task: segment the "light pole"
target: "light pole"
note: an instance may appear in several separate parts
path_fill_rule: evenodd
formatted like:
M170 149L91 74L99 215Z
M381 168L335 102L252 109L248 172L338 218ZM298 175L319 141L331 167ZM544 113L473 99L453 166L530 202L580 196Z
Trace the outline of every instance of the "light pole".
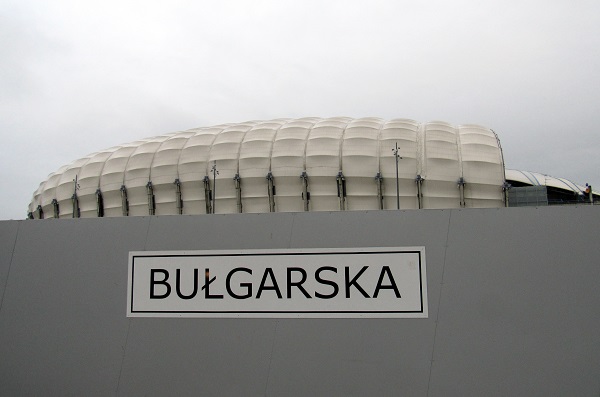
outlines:
M400 209L399 190L399 170L398 172L399 164L399 159L402 159L399 155L399 150L397 142L396 141L395 149L391 149L394 154L396 162L396 183L397 203L397 209Z

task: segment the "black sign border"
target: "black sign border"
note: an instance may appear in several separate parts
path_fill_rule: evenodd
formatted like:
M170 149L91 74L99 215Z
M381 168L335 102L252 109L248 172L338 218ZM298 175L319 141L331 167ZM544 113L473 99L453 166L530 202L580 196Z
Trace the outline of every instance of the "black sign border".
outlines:
M258 252L246 253L229 253L175 254L132 255L131 272L131 301L129 309L131 314L157 313L158 314L237 314L344 314L424 314L422 255L422 251L418 250L394 250L390 251L336 251L314 252L270 252L262 253ZM135 258L142 258L203 257L228 257L251 256L295 256L318 255L363 254L399 254L401 253L417 254L419 263L420 310L386 311L265 311L216 311L212 310L200 311L194 310L176 311L154 310L150 311L146 310L133 310L134 302L134 278Z

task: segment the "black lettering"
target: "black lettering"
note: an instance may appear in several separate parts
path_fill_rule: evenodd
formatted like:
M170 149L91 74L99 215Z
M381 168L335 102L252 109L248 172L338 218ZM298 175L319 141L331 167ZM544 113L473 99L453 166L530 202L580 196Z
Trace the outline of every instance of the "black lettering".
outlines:
M150 299L162 299L166 298L170 295L171 291L171 286L167 282L169 276L169 272L165 269L151 269L150 286ZM155 285L158 284L166 286L166 293L158 296L155 292ZM155 273L161 273L164 275L164 279L160 281L155 280Z
M323 299L330 299L336 297L339 291L338 284L333 281L321 278L320 274L324 271L331 271L337 274L337 269L334 267L325 266L327 267L321 267L316 270L315 274L315 278L318 283L328 285L333 287L333 292L329 295L318 293L320 292L315 292L315 297Z
M274 276L273 272L271 268L266 268L262 278L261 283L258 290L256 298L259 299L261 295L263 290L274 290L276 293L279 299L282 299L282 295L279 288L276 280ZM267 274L270 277L273 285L271 286L265 286L265 282L267 278Z
M231 286L231 278L235 272L239 272L243 272L242 271L247 273L252 274L252 270L247 268L235 268L231 270L228 274L226 278L226 290L230 296L236 299L246 299L252 297L252 283L239 283L240 287L245 287L247 292L246 294L242 295L238 295L232 291Z
M181 292L180 273L180 269L176 269L176 290L177 294L180 298L185 300L194 298L196 296L198 289L198 269L194 269L194 285L193 292L189 295L183 295Z
M400 294L390 269L388 266L383 266L380 274L379 278L373 297L378 298L379 290L384 289L391 289L395 292L396 298L401 298ZM390 281L390 285L382 285L383 278L386 273Z
M216 276L209 280L210 276L210 272L209 268L205 268L205 283L203 287L202 288L205 292L205 299L223 299L223 295L218 294L216 295L211 295L210 292L210 285L216 278Z
M301 268L294 267L292 268L287 268L287 298L290 299L291 297L291 290L293 286L297 287L304 295L307 298L312 298L305 289L302 285L306 280L307 274L305 270ZM301 280L297 282L292 282L292 272L300 272L302 276Z
M358 279L364 272L367 268L369 267L365 265L356 275L355 277L350 280L350 271L349 267L345 267L345 282L346 298L350 298L350 288L354 285L361 293L365 298L370 298L370 297L357 281Z

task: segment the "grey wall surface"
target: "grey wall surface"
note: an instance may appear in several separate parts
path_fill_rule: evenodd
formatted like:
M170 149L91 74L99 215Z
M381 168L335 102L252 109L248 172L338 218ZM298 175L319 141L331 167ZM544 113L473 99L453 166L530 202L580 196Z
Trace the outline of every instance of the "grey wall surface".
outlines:
M461 396L472 395L600 395L600 246L598 239L600 207L570 207L214 215L0 222L0 395L213 395L217 396L358 395ZM268 248L383 247L388 246L426 246L429 319L228 319L126 318L127 269L128 251Z

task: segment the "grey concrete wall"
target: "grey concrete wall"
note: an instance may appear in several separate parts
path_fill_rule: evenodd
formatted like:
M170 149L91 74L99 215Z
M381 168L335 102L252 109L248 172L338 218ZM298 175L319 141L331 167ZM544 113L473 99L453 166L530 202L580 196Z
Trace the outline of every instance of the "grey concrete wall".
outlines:
M300 395L399 395L422 396L511 395L600 395L600 245L598 239L600 207L494 208L490 209L210 215L0 222L0 395L229 395L259 396ZM364 246L426 246L429 319L197 319L126 318L127 264L129 250L203 250L207 249L357 247Z

